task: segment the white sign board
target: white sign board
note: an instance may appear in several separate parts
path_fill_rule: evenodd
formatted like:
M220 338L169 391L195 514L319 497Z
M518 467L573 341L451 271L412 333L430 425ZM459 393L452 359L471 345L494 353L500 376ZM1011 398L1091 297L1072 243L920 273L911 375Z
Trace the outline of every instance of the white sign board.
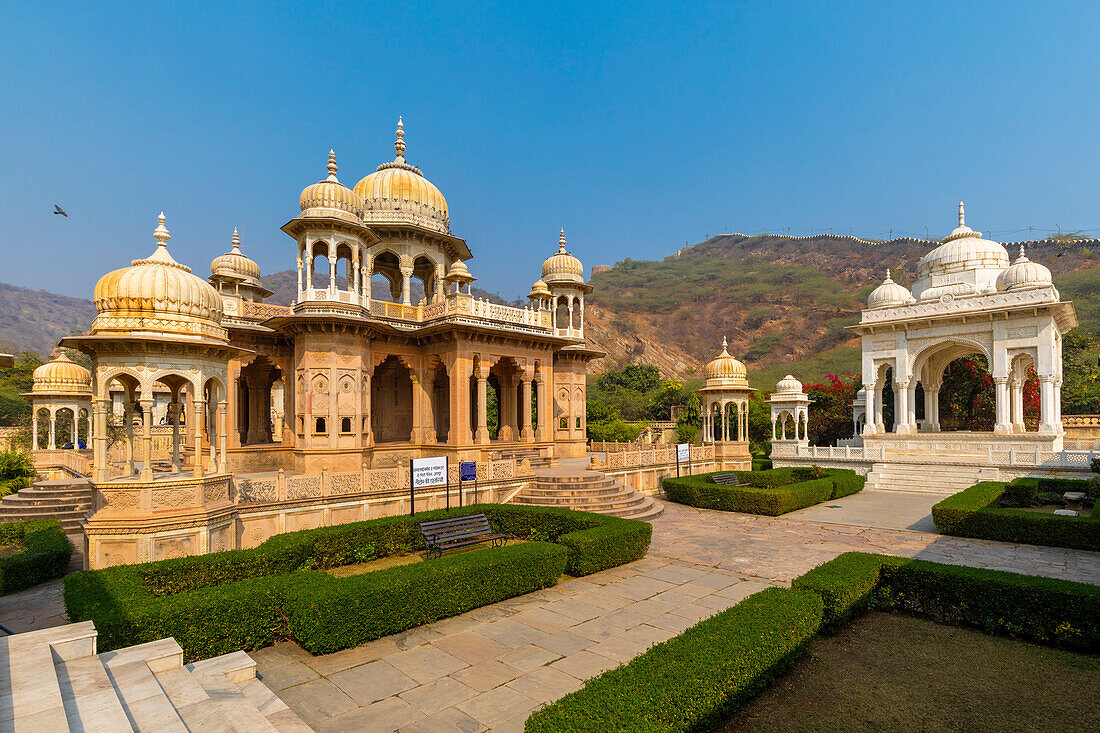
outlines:
M412 459L411 468L412 485L414 489L447 484L447 471L448 461L447 457Z
M681 444L677 444L676 448L677 454L677 463L686 463L690 461L690 444L686 443Z

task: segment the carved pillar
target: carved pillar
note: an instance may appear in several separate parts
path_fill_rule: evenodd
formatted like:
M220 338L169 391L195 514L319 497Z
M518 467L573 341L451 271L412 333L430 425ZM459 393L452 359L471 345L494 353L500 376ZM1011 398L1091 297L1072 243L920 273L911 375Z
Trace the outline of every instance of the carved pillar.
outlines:
M38 411L36 407L32 419L32 450L36 451L39 450L38 431Z
M877 401L878 403L875 386L864 384L865 405L863 435L869 435L874 433L877 421L876 419Z
M487 389L488 369L479 365L475 370L475 376L477 380L477 427L475 433L475 443L485 445L489 444L490 440L487 422Z
M532 375L525 370L522 375L521 402L522 402L520 411L521 421L520 440L527 442L533 442L534 438L534 434L532 428Z
M400 270L402 277L402 287L401 302L406 306L411 305L411 279L413 272L413 267L401 267Z
M126 456L125 467L126 475L131 476L135 473L134 456L134 442L133 419L132 404L130 395L126 394L123 398L127 400L124 405L124 415L123 415L126 439Z
M444 284L445 272L443 264L437 264L435 272L435 277L433 285L433 296L431 302L438 303L444 301Z
M226 444L227 440L227 409L228 403L223 400L217 404L216 430L218 443L217 458L216 464L218 473L223 474L227 472Z
M995 412L996 420L994 430L995 433L1009 433L1012 431L1010 411L1010 403L1008 393L1008 381L1007 377L994 377L995 387Z
M1039 432L1044 433L1053 433L1057 432L1059 426L1056 425L1054 400L1055 389L1053 376L1040 376L1041 422L1040 420Z
M154 402L151 398L139 401L143 417L143 427L142 431L143 447L143 457L141 475L142 481L147 481L151 480L153 475L152 464L152 410Z
M328 289L330 301L335 298L336 288L336 250L333 242L329 242L328 247L329 281Z
M203 432L205 421L205 401L197 399L192 399L193 411L194 439L194 477L199 478L204 476L204 465Z
M172 426L172 470L175 474L181 471L180 450L179 413L180 409L180 405L178 401L178 396L174 396L172 401L169 404L169 416Z
M551 433L552 425L552 414L551 407L547 401L546 378L545 373L540 372L536 387L537 420L538 426L539 440L544 442L552 439Z
M51 410L49 416L48 447L49 450L56 450L56 413Z
M107 409L108 401L98 399L93 402L93 414L94 418L92 442L93 446L93 462L94 474L97 481L104 481L108 480L107 461Z
M447 442L451 445L469 445L472 441L470 427L471 422L470 409L470 381L468 359L456 358L448 367L448 378L450 382L449 396L450 402L450 423Z

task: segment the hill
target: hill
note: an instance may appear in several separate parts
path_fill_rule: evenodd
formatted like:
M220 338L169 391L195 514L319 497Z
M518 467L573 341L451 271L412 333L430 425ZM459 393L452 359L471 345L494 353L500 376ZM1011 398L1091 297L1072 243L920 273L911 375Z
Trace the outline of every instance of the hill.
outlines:
M97 313L91 301L59 295L42 290L32 290L0 282L0 350L12 353L31 351L44 356L50 353L58 340L74 331L86 330Z
M590 279L594 290L586 301L586 336L609 355L594 368L619 368L630 363L652 363L668 376L690 377L714 356L724 335L729 339L731 352L746 362L753 387L770 388L786 371L796 372L804 381L821 379L827 373L859 372L859 345L843 327L857 322L867 294L880 283L889 267L895 280L909 287L918 262L937 243L909 238L878 242L833 235L799 237L721 235L684 249L662 261L624 261ZM1050 268L1064 299L1074 299L1083 329L1100 334L1100 241L1089 240L1070 244L1053 241L1027 242L1028 256ZM1006 245L1014 259L1018 244Z

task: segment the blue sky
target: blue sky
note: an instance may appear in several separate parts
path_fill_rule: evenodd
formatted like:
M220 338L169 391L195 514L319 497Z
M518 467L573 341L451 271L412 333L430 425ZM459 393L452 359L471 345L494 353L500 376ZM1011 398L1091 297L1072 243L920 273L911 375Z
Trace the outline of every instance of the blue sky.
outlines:
M151 250L156 213L166 211L174 256L206 275L210 259L227 250L233 226L240 226L244 250L268 272L294 267L294 244L278 228L296 214L299 190L323 176L328 148L337 150L341 180L350 185L391 157L396 116L404 115L408 156L448 197L453 230L471 245L478 284L510 297L526 292L564 225L571 249L587 265L660 257L714 233L835 231L882 237L890 232L941 235L953 228L957 200L967 201L968 223L1004 242L1026 237L1027 228L1100 231L1098 131L1100 6L1093 3L437 3L242 3L229 7L150 3L0 4L0 63L0 209L6 225L0 237L0 281L88 298L97 276ZM49 214L55 202L70 212L69 219Z

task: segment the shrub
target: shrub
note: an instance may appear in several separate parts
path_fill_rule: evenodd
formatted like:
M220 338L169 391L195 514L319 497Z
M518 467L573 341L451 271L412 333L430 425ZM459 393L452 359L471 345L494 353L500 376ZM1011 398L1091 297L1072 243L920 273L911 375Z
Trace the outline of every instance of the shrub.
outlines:
M765 458L753 458L751 471L763 471L772 469L773 465L771 459Z
M174 635L191 660L239 648L254 649L291 636L316 654L330 651L551 585L563 571L579 576L641 558L647 551L652 527L644 522L555 508L484 504L275 535L256 548L78 573L65 578L65 602L71 620L94 620L103 651ZM535 536L549 540L482 552L474 552L346 578L335 578L319 570L420 550L422 542L417 522L484 511L497 529L526 539ZM317 627L313 618L326 618L329 631ZM380 611L369 613L359 607L369 602Z
M1032 485L1038 487L1037 479L1017 479L1010 484L999 482L980 482L933 505L932 516L938 531L944 534L1019 543L1092 550L1100 550L1100 513L1094 509L1090 517L1072 517L998 507L1008 485ZM1077 482L1076 489L1086 489L1085 482Z
M776 469L765 472L735 472L741 481L756 480L752 486L728 486L711 483L709 479L714 474L702 474L697 476L665 479L662 484L666 497L671 501L701 508L775 516L822 502L839 498L862 490L866 479L846 469L819 469L825 477L793 483L794 469Z
M63 576L68 568L73 548L57 520L31 520L0 524L0 544L22 543L22 551L8 557L0 558L0 595L25 589Z
M707 731L778 677L815 637L821 622L822 604L817 594L800 590L773 588L755 594L729 609L699 623L682 634L656 646L626 664L588 681L583 688L534 713L525 724L526 733L575 732L614 732L649 733L659 731Z

